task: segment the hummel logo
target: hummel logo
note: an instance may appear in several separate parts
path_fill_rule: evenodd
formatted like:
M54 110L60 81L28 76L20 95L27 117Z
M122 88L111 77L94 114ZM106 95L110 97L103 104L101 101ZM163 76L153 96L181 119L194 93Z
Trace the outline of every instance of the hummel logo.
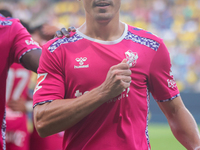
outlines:
M89 64L85 65L83 65L84 63L87 59L86 57L81 58L83 57L78 58L74 59L78 62L79 62L79 65L81 66L74 66L74 68L88 68L89 66Z
M83 65L85 63L83 62L87 60L87 58L86 57L82 58L82 57L74 59L78 62L79 62L80 65Z

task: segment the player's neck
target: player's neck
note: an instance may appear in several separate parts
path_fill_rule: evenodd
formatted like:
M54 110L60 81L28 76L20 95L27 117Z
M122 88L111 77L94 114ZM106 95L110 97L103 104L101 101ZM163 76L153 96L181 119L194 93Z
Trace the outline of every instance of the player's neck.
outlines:
M86 19L86 21L78 30L84 34L92 38L105 41L112 41L116 40L121 37L124 31L125 27L124 23L123 23L118 20L117 21L113 20L109 22L105 23L98 23L94 21L87 21Z

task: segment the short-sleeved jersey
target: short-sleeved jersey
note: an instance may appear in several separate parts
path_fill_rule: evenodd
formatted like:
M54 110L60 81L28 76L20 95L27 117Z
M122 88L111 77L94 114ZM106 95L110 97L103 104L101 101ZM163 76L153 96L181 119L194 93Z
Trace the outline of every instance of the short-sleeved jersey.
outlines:
M48 42L43 48L42 54L38 71L38 80L34 96L34 105L42 103L60 99L75 98L82 95L103 83L110 67L119 63L125 58L127 59L132 71L131 78L131 85L118 96L109 100L91 113L71 128L65 131L63 149L72 150L131 150L150 150L148 131L149 95L151 91L154 98L159 101L166 101L171 100L179 95L179 93L171 71L171 64L168 50L162 40L156 36L148 32L125 24L125 29L123 35L118 39L114 41L103 41L94 39L87 36L77 30L70 38L54 39Z
M8 18L3 17L0 13L0 47L1 45L0 52L0 59L1 63L0 68L0 104L0 118L1 130L2 135L1 137L0 138L0 150L2 147L2 136L4 140L5 138L5 105L6 85L6 81L7 73L11 64L15 62L19 63L22 56L28 51L40 48L32 39L30 34L28 32L20 23L18 19Z

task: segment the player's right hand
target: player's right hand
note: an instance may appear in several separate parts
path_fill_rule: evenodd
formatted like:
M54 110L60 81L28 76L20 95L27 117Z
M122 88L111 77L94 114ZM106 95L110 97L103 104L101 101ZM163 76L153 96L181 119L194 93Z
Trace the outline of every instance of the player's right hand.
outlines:
M62 28L61 30L56 31L55 37L59 37L60 38L64 36L69 38L70 36L70 32L75 32L76 30L76 28L74 27L69 27L68 30L66 28Z
M121 94L124 90L130 86L131 80L131 76L130 78L131 72L129 65L126 62L128 61L125 59L120 63L111 67L108 72L105 81L101 84L100 88L102 93L105 94L107 100L108 100L117 96Z

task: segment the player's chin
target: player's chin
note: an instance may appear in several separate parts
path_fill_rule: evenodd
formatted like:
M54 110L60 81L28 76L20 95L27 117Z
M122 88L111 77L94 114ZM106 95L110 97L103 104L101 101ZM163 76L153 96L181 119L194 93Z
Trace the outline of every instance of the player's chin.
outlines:
M100 14L96 16L96 21L101 24L109 23L111 21L112 17L108 14Z

